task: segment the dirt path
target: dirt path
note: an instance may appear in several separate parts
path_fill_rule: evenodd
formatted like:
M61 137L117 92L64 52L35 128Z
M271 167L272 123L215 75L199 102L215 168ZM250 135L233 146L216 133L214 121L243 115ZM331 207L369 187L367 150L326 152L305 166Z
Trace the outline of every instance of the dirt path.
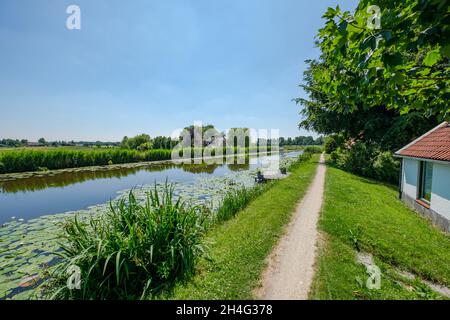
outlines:
M286 232L275 249L269 257L268 266L263 275L262 282L262 286L256 294L259 298L276 300L281 299L307 299L314 274L314 265L316 253L316 245L318 234L316 227L322 205L326 166L324 164L324 157L322 153L316 175L307 193L303 199L298 205Z

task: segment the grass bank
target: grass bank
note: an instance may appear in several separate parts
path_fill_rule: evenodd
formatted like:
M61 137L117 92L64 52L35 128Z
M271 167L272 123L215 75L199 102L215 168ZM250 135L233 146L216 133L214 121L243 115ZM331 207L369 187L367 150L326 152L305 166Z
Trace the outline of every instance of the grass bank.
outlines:
M450 237L437 230L425 219L407 208L398 199L398 193L395 188L353 175L334 168L328 168L326 180L325 197L319 228L323 236L316 269L316 274L310 298L315 299L428 299L442 298L434 292L422 281L427 280L450 287ZM366 286L368 275L365 266L356 260L358 248L363 252L373 255L374 262L381 270L381 288L369 290ZM401 270L414 274L416 279L409 278L397 272Z
M265 260L283 232L285 226L289 221L296 204L304 195L315 174L319 155L314 155L311 159L294 167L289 177L283 180L275 182L269 189L253 201L242 211L233 218L211 229L206 237L210 247L209 258L200 259L196 275L187 283L177 285L172 292L166 294L164 298L179 299L251 299L253 290L258 284L261 273L265 266Z

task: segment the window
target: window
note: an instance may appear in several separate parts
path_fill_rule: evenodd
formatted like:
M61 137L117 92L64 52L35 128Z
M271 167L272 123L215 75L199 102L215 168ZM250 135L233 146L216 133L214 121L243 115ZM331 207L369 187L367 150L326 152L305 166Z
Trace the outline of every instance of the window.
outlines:
M420 180L419 189L419 199L429 202L431 201L431 192L432 182L433 164L430 162L421 161L423 162L420 162L420 177L419 182Z

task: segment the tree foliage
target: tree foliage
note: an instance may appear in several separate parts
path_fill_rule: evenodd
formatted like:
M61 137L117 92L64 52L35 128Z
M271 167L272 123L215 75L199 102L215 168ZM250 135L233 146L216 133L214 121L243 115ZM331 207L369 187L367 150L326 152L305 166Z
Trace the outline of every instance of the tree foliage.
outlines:
M348 138L353 138L380 143L386 150L398 148L441 121L450 118L450 110L448 103L450 96L450 70L449 66L450 52L450 16L447 2L440 0L379 0L375 1L361 0L354 14L341 11L339 7L331 8L324 14L325 26L319 30L317 44L321 51L320 59L307 61L309 66L304 75L305 82L302 86L308 95L308 99L298 98L297 102L303 104L301 127L327 134L342 133ZM372 13L368 13L368 5L377 5L381 10L380 30L371 28Z
M152 148L150 135L146 134L141 134L136 136L129 139L126 135L123 139L120 146L123 148L128 149L136 149L134 150L142 149L147 150Z

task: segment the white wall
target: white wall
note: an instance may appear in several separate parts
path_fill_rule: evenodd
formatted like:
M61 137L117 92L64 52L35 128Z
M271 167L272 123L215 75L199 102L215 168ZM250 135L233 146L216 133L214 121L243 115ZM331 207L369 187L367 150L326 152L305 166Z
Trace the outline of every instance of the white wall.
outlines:
M432 192L431 196L430 209L449 220L450 220L450 164L439 163L433 162ZM419 169L419 165L420 161L412 159L404 158L403 161L402 184L402 192L412 199L417 199L417 192Z
M402 192L406 195L413 199L417 198L418 173L419 163L417 160L404 158L403 161L402 184Z
M433 163L433 174L432 187L431 204L430 208L439 214L443 216L448 219L450 219L450 164Z

